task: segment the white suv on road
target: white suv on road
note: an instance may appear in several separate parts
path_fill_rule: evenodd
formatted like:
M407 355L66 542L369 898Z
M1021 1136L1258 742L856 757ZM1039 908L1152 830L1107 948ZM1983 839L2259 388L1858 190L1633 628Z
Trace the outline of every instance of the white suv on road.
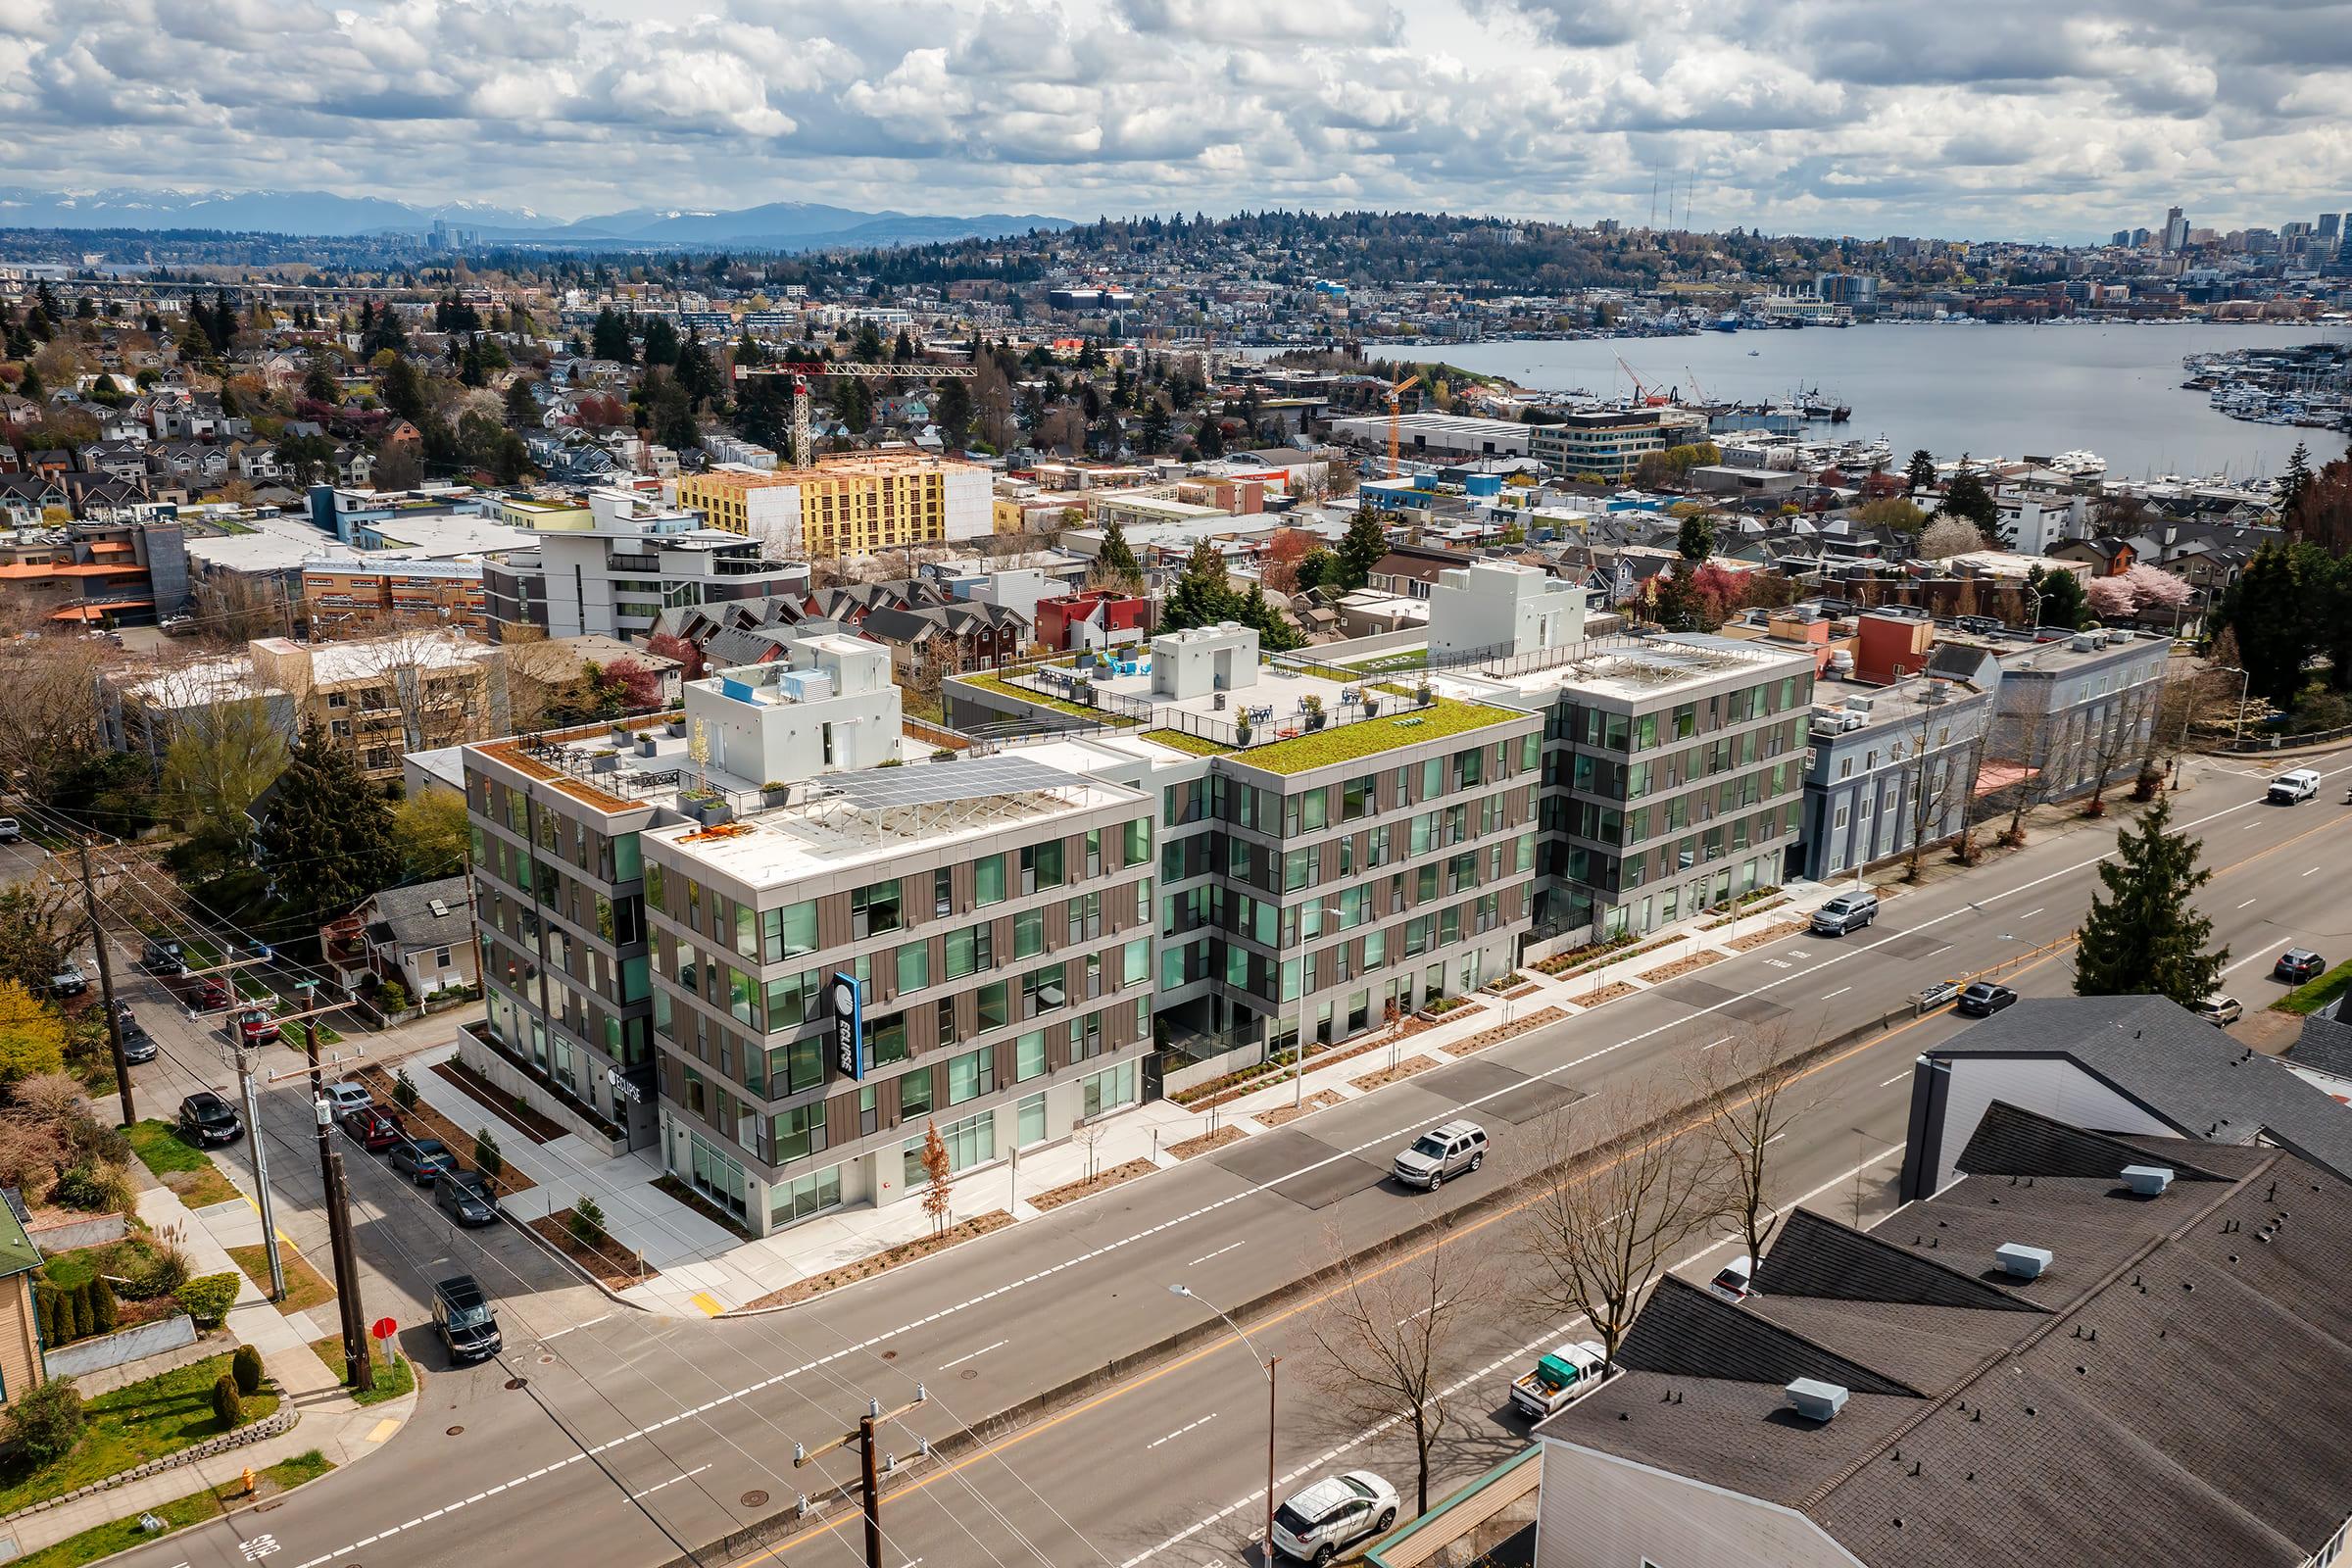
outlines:
M1398 1507L1398 1494L1384 1480L1372 1472L1358 1470L1319 1480L1287 1501L1275 1513L1273 1527L1274 1544L1287 1555L1302 1562L1327 1563L1343 1548L1388 1530L1395 1522Z

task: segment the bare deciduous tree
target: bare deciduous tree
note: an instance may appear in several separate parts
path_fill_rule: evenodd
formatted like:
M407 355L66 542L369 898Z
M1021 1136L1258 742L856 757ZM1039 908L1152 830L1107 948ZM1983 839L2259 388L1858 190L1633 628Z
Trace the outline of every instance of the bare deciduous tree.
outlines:
M1713 1148L1718 1206L1751 1259L1760 1258L1781 1221L1767 1195L1775 1142L1813 1105L1794 1091L1804 1080L1803 1048L1781 1026L1765 1026L1737 1036L1713 1050L1695 1053L1691 1077L1696 1100L1708 1116L1701 1130Z
M1446 1381L1465 1330L1478 1322L1494 1297L1492 1266L1469 1253L1468 1244L1438 1245L1390 1263L1358 1262L1336 1232L1328 1240L1328 1250L1340 1260L1341 1281L1307 1320L1314 1350L1306 1376L1337 1416L1354 1430L1394 1423L1409 1429L1415 1446L1418 1513L1430 1507L1431 1456L1438 1440L1456 1419L1458 1391Z
M1525 1290L1536 1302L1564 1317L1589 1318L1604 1348L1604 1370L1610 1366L1642 1300L1687 1241L1704 1231L1720 1213L1711 1178L1708 1142L1680 1099L1661 1079L1644 1078L1612 1088L1550 1117L1538 1133L1544 1176L1528 1211L1525 1247L1531 1266Z
M45 798L59 777L98 748L100 677L110 662L111 645L73 634L0 641L0 687L8 696L0 706L0 773L28 795Z
M2105 813L2105 794L2112 779L2142 740L2141 725L2148 723L2156 693L2153 683L2147 683L2117 694L2101 709L2096 728L2084 741L2090 753L2094 774L2092 792L2083 814L2095 817Z
M1964 817L1976 776L1969 756L1979 736L1964 735L1953 745L1954 708L1947 702L1922 705L1905 737L1908 764L1905 770L1910 840L1905 881L1919 880L1928 847L1940 836L1957 804ZM1974 721L1980 727L1989 719L1986 714Z

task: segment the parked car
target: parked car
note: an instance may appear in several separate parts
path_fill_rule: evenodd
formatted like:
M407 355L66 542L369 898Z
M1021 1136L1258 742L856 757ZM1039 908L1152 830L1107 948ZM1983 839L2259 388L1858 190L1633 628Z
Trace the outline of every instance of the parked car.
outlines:
M2269 783L2265 798L2272 804L2290 805L2312 798L2318 793L2323 777L2316 769L2296 768L2283 773Z
M88 990L88 979L74 958L67 958L53 974L50 984L51 993L61 997L79 996Z
M200 1090L183 1099L179 1105L177 1127L183 1138L199 1147L231 1144L243 1135L244 1129L237 1110L219 1094L210 1090Z
M1707 1288L1714 1295L1734 1304L1741 1303L1753 1293L1752 1280L1754 1265L1752 1256L1743 1254L1730 1262L1713 1277Z
M179 942L168 940L151 939L145 942L140 961L141 967L149 973L162 977L176 978L185 973L184 952Z
M125 1014L119 1021L122 1059L129 1064L142 1064L156 1059L159 1049L155 1040L136 1019Z
M394 1169L420 1186L430 1186L442 1172L457 1169L456 1162L444 1144L436 1138L407 1140L393 1146L390 1152L390 1163Z
M2199 1016L2219 1027L2224 1027L2239 1020L2243 1014L2243 1007L2238 1000L2224 994L2217 993L2201 1001L2194 1009Z
M372 1105L372 1095L366 1086L352 1080L346 1080L325 1086L323 1095L338 1119L353 1110Z
M230 993L225 983L218 978L207 977L201 980L194 993L193 1009L199 1011L212 1011L226 1007L231 1000Z
M2326 968L2325 960L2314 951L2298 947L2287 949L2274 965L2273 978L2297 986L2321 974Z
M2012 1004L2019 1000L2018 992L2004 985L1981 981L1970 984L1960 994L1956 1005L1958 1011L1972 1016L1986 1017Z
M1446 1122L1422 1134L1413 1144L1394 1157L1394 1171L1400 1184L1435 1191L1447 1178L1480 1168L1489 1142L1482 1127L1464 1119Z
M1329 1562L1341 1549L1388 1530L1394 1523L1398 1509L1398 1494L1384 1479L1368 1471L1351 1471L1318 1481L1284 1502L1273 1516L1274 1544L1294 1559L1321 1564Z
M370 1153L379 1152L408 1141L406 1130L395 1116L387 1110L372 1105L363 1104L344 1111L338 1118L346 1133Z
M276 1017L266 1005L255 1005L239 1008L233 1015L242 1045L249 1047L257 1047L276 1043L281 1037L281 1029Z
M480 1360L496 1354L502 1348L502 1339L493 1307L477 1282L468 1274L438 1282L433 1288L432 1313L435 1330L454 1361L463 1363Z
M0 843L16 843L22 839L22 828L18 819L12 816L0 816Z
M1811 930L1817 934L1841 936L1852 930L1868 926L1874 921L1881 902L1875 893L1865 890L1837 896L1817 909L1811 919Z
M472 1227L495 1223L498 1216L495 1195L486 1177L476 1172L445 1170L434 1181L434 1197L436 1204L463 1226Z
M1606 1353L1601 1343L1590 1340L1563 1345L1541 1356L1533 1369L1514 1380L1508 1396L1513 1408L1535 1420L1541 1421L1598 1385Z

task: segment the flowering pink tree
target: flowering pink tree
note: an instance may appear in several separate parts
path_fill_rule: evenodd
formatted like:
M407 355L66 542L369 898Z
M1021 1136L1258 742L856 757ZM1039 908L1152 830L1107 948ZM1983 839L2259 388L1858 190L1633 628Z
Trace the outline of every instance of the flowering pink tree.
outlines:
M2092 579L2086 586L2084 596L2093 612L2103 621L2127 619L2132 614L2136 605L2136 598L2127 576L2109 576Z
M2131 586L2138 612L2144 614L2151 611L2170 611L2186 603L2193 591L2189 584L2172 573L2144 564L2133 564L2123 577Z

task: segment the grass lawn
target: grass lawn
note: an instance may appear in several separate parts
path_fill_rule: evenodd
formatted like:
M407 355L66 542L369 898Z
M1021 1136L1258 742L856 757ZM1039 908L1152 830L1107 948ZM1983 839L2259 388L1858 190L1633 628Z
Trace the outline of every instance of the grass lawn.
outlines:
M1393 749L1445 738L1532 715L1518 710L1442 698L1432 706L1391 717L1370 718L1254 748L1239 755L1235 760L1250 766L1286 775L1369 757Z
M414 1366L406 1356L391 1357L382 1342L371 1342L371 1355L375 1368L375 1387L370 1391L354 1393L355 1401L364 1406L401 1397L416 1387ZM346 1365L339 1334L312 1342L312 1349L338 1380L344 1380Z
M281 1262L287 1282L287 1297L277 1307L282 1313L301 1312L334 1300L335 1293L331 1283L290 1246L280 1242ZM266 1248L263 1243L225 1249L239 1267L266 1295L269 1289L269 1267Z
M0 1513L9 1513L219 1435L222 1430L210 1405L214 1382L229 1369L230 1355L223 1353L92 1398L85 1403L86 1430L73 1452L55 1463L34 1470L18 1457L0 1460ZM247 1424L275 1412L278 1396L264 1391L243 1401Z
M1342 667L1368 673L1388 673L1425 668L1429 651L1424 647L1349 662Z
M1196 756L1213 756L1227 754L1232 748L1224 744L1172 729L1161 728L1145 731L1139 738Z
M138 1158L192 1209L238 1198L239 1192L220 1172L207 1152L184 1142L172 1124L153 1118L143 1120L128 1129L127 1136Z
M2338 997L2352 990L2352 960L2348 960L2292 990L2272 1004L2273 1009L2297 1014L2311 1014Z
M15 1568L76 1568L158 1539L142 1530L137 1516L99 1526L14 1560ZM265 1497L287 1491L332 1470L334 1464L315 1449L265 1468L259 1475L259 1495ZM211 1520L227 1511L224 1501L227 1493L201 1492L147 1510L166 1522L166 1534Z

